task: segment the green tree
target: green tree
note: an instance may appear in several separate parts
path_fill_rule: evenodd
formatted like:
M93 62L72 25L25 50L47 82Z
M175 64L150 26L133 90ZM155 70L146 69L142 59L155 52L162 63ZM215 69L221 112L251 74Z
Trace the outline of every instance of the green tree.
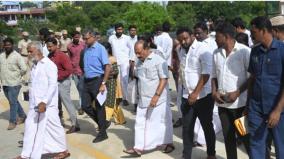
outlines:
M8 36L12 37L10 36L15 36L16 34L16 28L12 28L8 26L7 25L5 21L1 20L0 21L0 35L4 35Z
M37 40L37 37L39 29L44 28L42 27L46 27L50 29L56 30L58 27L57 25L52 22L48 21L42 21L33 19L29 19L25 20L21 19L22 20L18 20L18 28L21 28L21 30L26 31L28 31L30 33L31 37L33 40Z
M113 26L116 22L120 22L123 14L125 12L132 6L132 3L130 2L113 2L107 1L105 2L83 2L82 5L83 10L84 10L91 20L91 23L93 27L98 28L99 31L103 34L105 34L107 29L108 29Z
M171 3L170 1L167 7L168 11L171 16L175 21L177 27L181 26L185 26L192 27L196 21L195 16L196 16L194 10L194 9L191 3L183 2L176 2L172 1Z
M244 19L247 23L253 18L257 16L264 15L265 13L265 2L263 1L250 1L246 2L242 1L243 2L231 1L204 1L200 2L189 2L187 3L191 3L194 8L194 12L196 13L196 18L199 20L208 20L209 18L215 20L221 17L226 18L224 19L230 20L234 19L236 17L240 17Z
M129 8L119 19L126 24L126 26L133 24L137 25L138 29L140 33L153 31L154 26L161 24L165 21L169 21L171 24L175 25L175 22L165 9L161 6L155 3L143 2L139 2L141 3L136 3L132 4Z
M47 17L50 21L51 22L57 25L57 27L53 29L58 30L65 29L69 31L70 32L74 30L76 26L81 26L79 27L85 28L90 25L91 21L89 17L87 15L82 9L81 7L77 7L68 3L64 3L61 5L57 5L56 9L51 11L47 12Z
M21 7L24 8L28 8L37 7L37 5L35 3L27 1L28 2L19 2L21 3Z
M112 25L117 18L120 13L119 10L119 8L111 2L96 2L90 9L87 14L90 18L93 26L97 28L98 28L99 31L103 33Z

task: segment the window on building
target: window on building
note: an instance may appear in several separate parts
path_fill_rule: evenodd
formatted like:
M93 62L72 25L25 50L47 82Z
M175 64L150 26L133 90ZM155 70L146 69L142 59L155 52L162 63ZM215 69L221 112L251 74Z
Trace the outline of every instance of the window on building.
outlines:
M16 20L16 15L11 15L11 20Z

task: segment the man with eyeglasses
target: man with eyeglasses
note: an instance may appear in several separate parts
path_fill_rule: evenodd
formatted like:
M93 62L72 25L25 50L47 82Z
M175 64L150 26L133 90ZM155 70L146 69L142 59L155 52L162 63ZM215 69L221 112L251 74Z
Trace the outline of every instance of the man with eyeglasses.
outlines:
M108 54L104 46L99 43L96 38L95 33L91 31L87 31L84 35L84 39L87 47L86 47L80 61L80 65L84 73L84 84L82 94L82 109L97 123L99 128L99 132L97 136L93 141L93 143L100 142L108 138L106 130L110 123L106 121L106 116L105 107L99 103L97 99L97 94L106 92L106 83L109 76L110 70L110 66L108 58ZM93 101L95 104L95 109L92 105Z

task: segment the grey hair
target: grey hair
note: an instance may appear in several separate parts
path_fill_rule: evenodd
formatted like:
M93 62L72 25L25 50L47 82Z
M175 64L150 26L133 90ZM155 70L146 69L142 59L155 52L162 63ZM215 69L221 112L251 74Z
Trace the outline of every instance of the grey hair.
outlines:
M91 29L88 29L84 31L83 35L85 35L89 34L89 35L94 37L98 34L96 32Z
M29 47L33 47L37 49L38 51L42 53L43 51L42 45L41 42L37 41L33 41L29 43L28 46Z

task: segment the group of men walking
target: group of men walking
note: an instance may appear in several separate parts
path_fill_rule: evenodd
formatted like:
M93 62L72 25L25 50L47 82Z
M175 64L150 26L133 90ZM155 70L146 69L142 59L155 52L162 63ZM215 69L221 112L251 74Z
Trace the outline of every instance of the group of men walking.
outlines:
M117 60L123 96L123 105L127 105L128 81L136 79L138 102L132 104L136 105L135 135L133 147L123 150L126 153L134 157L140 157L144 152L158 148L165 153L170 153L175 149L173 142L173 132L172 113L170 108L169 71L178 72L178 109L181 115L181 119L178 125L182 124L183 158L188 159L192 158L192 150L195 145L194 138L194 128L198 119L203 130L207 148L207 159L216 159L216 137L214 128L213 115L214 106L218 106L218 112L221 123L227 158L232 159L237 159L237 136L244 144L249 157L253 159L266 159L270 153L267 149L271 143L266 138L273 138L276 154L276 158L280 159L284 157L283 151L284 143L283 135L284 131L283 111L284 107L284 90L283 86L284 76L284 50L283 35L284 17L280 16L270 19L261 16L254 18L251 22L251 36L238 18L232 23L223 20L215 23L215 34L209 32L208 26L203 22L196 23L192 30L187 27L179 27L176 32L176 45L174 49L172 37L169 36L170 26L166 21L162 27L162 32L157 30L156 35L147 34L137 37L136 26L132 25L129 28L130 36L123 34L123 24L115 24L115 34L109 37L108 41ZM26 120L22 154L17 159L29 158L38 159L43 154L56 153L55 158L65 158L70 156L66 146L63 124L60 120L60 103L64 104L71 120L71 127L66 133L72 133L80 131L76 110L82 110L97 123L99 132L93 142L97 143L107 139L107 129L111 123L106 120L105 106L98 101L97 94L106 92L106 83L112 70L105 47L99 43L95 32L87 31L83 34L84 44L81 40L81 32L75 31L72 35L72 40L67 46L67 52L60 51L57 39L51 36L48 29L44 28L39 31L42 42L27 42L27 51L23 53L23 47L19 47L21 54L13 50L13 40L9 38L4 40L5 52L0 55L0 67L1 79L5 95L9 101L11 107L10 112L9 131ZM30 67L29 100L30 107L28 115L26 115L17 99L21 86L21 78L26 72ZM234 121L247 114L249 135L241 136L234 126ZM75 81L80 97L80 105L77 109L70 98L71 78ZM174 56L179 63L179 68L175 71L172 63ZM25 62L23 58L29 53L29 59ZM172 55L173 49L178 55ZM253 43L249 43L250 36ZM27 63L32 63L29 67Z

